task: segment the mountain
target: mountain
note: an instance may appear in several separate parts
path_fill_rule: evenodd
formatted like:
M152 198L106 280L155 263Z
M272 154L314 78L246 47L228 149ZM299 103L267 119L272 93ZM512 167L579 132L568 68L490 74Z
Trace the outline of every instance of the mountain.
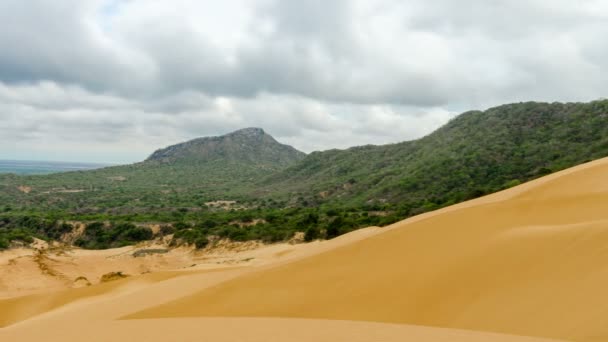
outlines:
M145 161L175 164L176 163L204 163L220 161L242 163L275 169L291 165L304 158L305 154L288 145L280 144L271 136L267 134L260 128L246 128L221 136L200 138L167 147L156 151Z
M383 226L399 220L514 186L556 171L608 155L608 100L585 103L520 103L464 113L429 135L417 140L382 146L366 146L312 153L307 156L277 142L260 129L246 129L220 137L202 138L156 151L146 161L132 165L40 176L0 175L0 238L5 245L15 237L2 231L26 227L26 234L52 239L66 228L56 224L63 219L86 221L115 221L110 235L94 226L83 246L111 247L134 241L144 235L120 222L151 222L174 225L176 237L205 246L208 236L219 236L241 241L258 239L270 242L288 240L297 232L306 232L305 239L332 238L364 226Z
M260 193L285 194L296 194L309 203L340 203L352 206L388 203L401 207L402 215L407 216L458 202L509 187L569 167L591 160L608 156L608 100L587 103L537 103L533 102L504 105L483 111L471 111L462 114L431 134L421 139L391 145L354 147L346 150L334 150L312 153L298 163L276 174L270 176L260 183Z
M143 162L94 170L60 173L42 176L32 176L0 175L0 203L28 210L33 209L37 211L60 210L82 212L104 212L125 213L168 208L201 206L208 201L239 198L240 195L250 193L255 180L288 167L305 157L304 153L279 142L259 128L245 128L222 136L200 138L158 150Z

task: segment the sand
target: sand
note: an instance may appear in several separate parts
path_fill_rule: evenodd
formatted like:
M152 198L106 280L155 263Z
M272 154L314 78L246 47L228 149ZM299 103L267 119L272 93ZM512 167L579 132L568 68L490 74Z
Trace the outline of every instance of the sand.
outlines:
M608 296L603 295L608 283L608 158L567 170L502 192L402 221L390 227L365 229L333 240L303 245L278 245L243 251L227 256L222 253L196 257L201 264L191 268L167 269L90 287L43 293L0 301L0 321L6 322L0 330L0 340L37 341L105 341L109 340L184 341L509 341L608 341ZM3 286L15 286L8 283L2 273Z

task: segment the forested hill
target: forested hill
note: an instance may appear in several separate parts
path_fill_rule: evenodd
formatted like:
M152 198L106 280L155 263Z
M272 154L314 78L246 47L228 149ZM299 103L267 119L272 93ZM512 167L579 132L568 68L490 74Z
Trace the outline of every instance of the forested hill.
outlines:
M146 160L139 163L87 171L59 173L42 176L28 176L0 175L0 202L11 207L36 211L58 210L84 212L129 212L158 210L158 208L201 207L205 202L229 198L242 198L241 195L250 193L252 184L265 175L284 169L305 157L304 153L278 142L260 128L246 128L222 136L201 138L157 150Z
M166 234L175 234L176 241L205 246L211 237L225 237L238 241L259 239L270 242L290 240L296 232L306 232L305 239L331 238L361 227L388 224L404 218L493 192L572 166L608 155L608 100L587 103L522 103L463 113L433 133L419 140L381 146L366 146L312 153L307 156L277 142L260 129L246 129L223 137L199 139L157 151L147 160L137 164L87 171L69 172L43 176L0 175L0 249L5 248L13 241L30 241L32 236L53 240L72 229L65 222L77 221L89 223L77 245L88 248L105 248L127 244L151 237L151 232L136 229L132 223L161 223L167 225Z
M505 105L482 111L471 111L462 114L431 134L419 140L380 146L366 146L312 153L307 156L293 148L279 143L260 128L248 128L218 137L202 138L158 150L142 163L97 170L28 177L0 176L0 200L10 206L39 211L54 209L103 212L119 207L123 213L131 208L151 210L155 208L197 207L208 201L230 199L254 202L260 199L282 202L291 207L312 207L324 204L352 207L384 205L398 206L403 216L458 202L520 183L571 166L608 155L608 100L585 103L521 103Z
M400 206L406 215L458 202L502 189L559 170L608 155L608 99L589 103L540 103L530 102L505 105L482 111L471 111L462 114L431 134L418 140L383 146L368 146L312 153L295 165L265 179L260 186L267 193L288 193L308 203L342 203L354 206L375 203L392 203Z

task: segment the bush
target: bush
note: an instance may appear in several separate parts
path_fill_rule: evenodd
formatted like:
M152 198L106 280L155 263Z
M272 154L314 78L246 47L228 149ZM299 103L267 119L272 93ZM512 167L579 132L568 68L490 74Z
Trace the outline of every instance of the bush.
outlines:
M9 241L5 238L4 237L0 237L0 250L7 249L8 249L10 245Z
M173 226L167 225L163 225L160 227L160 231L161 235L167 235L174 234L176 230Z
M215 221L211 219L206 219L206 220L200 223L199 223L198 227L199 226L210 229L218 226L218 223Z
M327 210L326 215L330 217L338 216L339 215L339 211L336 209L332 208Z
M96 235L103 230L105 225L104 224L103 222L92 222L94 223L89 223L85 228L85 234L88 235Z
M517 186L521 184L521 181L518 179L514 179L510 181L505 183L503 187L505 189L506 189Z
M183 243L190 244L196 244L196 241L202 238L203 237L205 237L203 233L197 230L191 229L187 229L185 230L180 230L175 233L173 237L174 244L178 244L178 245Z
M204 249L209 243L208 238L205 236L201 236L195 240L195 247L198 249Z
M328 227L326 230L326 239L332 239L340 235L339 229L337 227L333 226L332 227Z
M175 229L176 230L184 230L193 227L189 224L185 222L181 221L173 224L173 226Z
M131 223L122 223L110 225L106 227L104 223L100 222L94 222L87 225L83 234L75 243L77 246L88 249L106 249L114 247L121 247L134 244L134 243L142 241L153 239L153 232L149 228L143 227L138 227Z
M331 239L336 237L340 235L340 228L342 224L342 220L343 221L341 216L337 216L328 226L326 232L326 237L327 239Z
M304 240L304 241L309 242L313 241L314 240L319 239L321 234L320 229L316 226L311 226L305 231Z
M153 232L148 228L142 227L138 227L134 225L129 223L124 223L126 224L121 224L113 228L114 231L118 232L120 237L127 241L131 241L136 242L142 241L149 240L153 238Z
M15 241L20 241L28 244L33 242L33 238L30 233L22 229L17 229L9 231L5 238L10 242Z
M337 216L333 221L331 221L327 228L326 233L326 238L331 239L354 230L357 225L351 218L345 218L341 216Z
M64 234L69 233L73 231L73 227L71 224L65 223L59 223L55 222L52 226L47 229L46 233L47 237L53 240L59 240Z

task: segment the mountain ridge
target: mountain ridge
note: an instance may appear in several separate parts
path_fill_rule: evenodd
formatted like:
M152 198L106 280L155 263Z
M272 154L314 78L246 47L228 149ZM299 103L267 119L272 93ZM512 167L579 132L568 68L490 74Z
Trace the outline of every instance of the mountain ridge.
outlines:
M0 232L4 219L8 228L29 227L36 237L41 225L31 217L51 217L50 224L61 218L77 221L102 221L155 222L176 224L190 242L216 235L240 241L258 239L275 242L290 239L297 232L309 232L308 238L331 238L365 226L383 226L402 219L511 187L578 164L608 156L608 100L585 103L543 103L531 102L505 105L482 111L465 112L434 132L418 140L379 146L365 146L311 153L298 161L281 163L266 148L293 154L260 129L247 129L223 138L205 138L163 149L150 160L135 164L94 170L25 177L13 175L0 175ZM265 158L258 158L246 148L257 146ZM234 222L260 223L248 228L234 226ZM99 246L121 242L101 239ZM213 205L229 202L236 204L218 208ZM208 220L214 221L213 229L206 227Z

